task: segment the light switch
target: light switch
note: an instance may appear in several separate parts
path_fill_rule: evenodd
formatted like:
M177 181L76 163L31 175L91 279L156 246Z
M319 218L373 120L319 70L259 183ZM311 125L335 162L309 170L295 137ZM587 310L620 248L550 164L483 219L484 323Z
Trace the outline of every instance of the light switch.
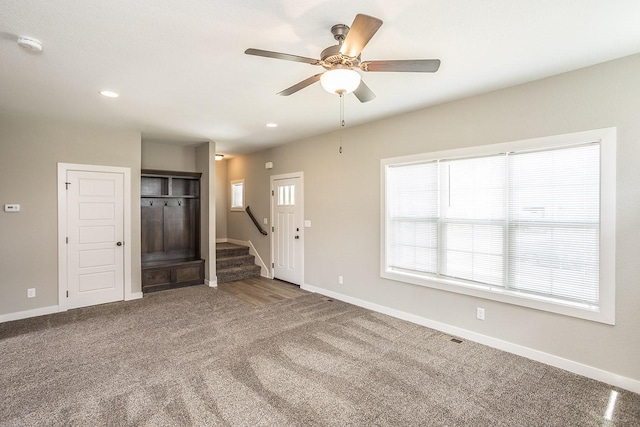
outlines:
M311 226L311 220L304 220L304 225L306 228L310 228Z
M263 223L264 225L268 225L268 220L267 218L263 218Z
M19 212L20 210L20 205L18 204L5 204L4 207L4 211L7 212Z

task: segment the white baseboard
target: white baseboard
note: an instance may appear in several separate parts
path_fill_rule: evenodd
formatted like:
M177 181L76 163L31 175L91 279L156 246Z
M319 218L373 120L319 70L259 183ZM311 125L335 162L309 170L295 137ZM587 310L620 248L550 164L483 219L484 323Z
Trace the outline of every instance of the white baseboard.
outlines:
M261 268L261 277L270 278L269 270L257 251L255 247L251 241L249 239L248 243L250 248L250 254L254 256L256 260L256 264L260 266Z
M213 280L209 280L205 279L205 285L210 286L208 287L216 288L217 286L217 278Z
M16 320L18 320L50 314L67 311L65 307L58 305L54 306L51 306L28 310L2 315L0 315L0 323ZM129 301L143 298L143 292L134 292L124 296L125 297L124 301Z
M555 367L636 393L640 393L640 381L567 359L537 350L453 326L405 312L314 286L305 284L301 288L308 291L320 294L361 307L446 333L514 354Z
M125 301L127 301L139 299L143 298L143 292L134 292L127 295L125 297Z
M216 241L216 243L224 243L228 242L228 239L226 238L217 238Z
M251 241L245 241L233 239L226 239L226 242L238 245L243 246L249 247L249 253L255 257L255 264L261 266L261 276L266 278L271 279L270 275L269 270L257 251L255 247Z
M225 238L225 242L231 243L236 245L245 246L249 246L247 242L247 241L240 240L236 239L227 238L226 240Z
M0 315L0 323L40 316L59 312L61 307L57 305L55 306L51 306L28 310L2 315Z

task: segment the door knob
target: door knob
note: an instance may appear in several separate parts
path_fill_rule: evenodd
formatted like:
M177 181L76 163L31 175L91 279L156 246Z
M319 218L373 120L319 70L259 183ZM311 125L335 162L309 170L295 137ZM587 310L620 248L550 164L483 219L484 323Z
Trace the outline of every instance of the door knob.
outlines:
M116 245L118 246L122 246L122 242L117 242Z

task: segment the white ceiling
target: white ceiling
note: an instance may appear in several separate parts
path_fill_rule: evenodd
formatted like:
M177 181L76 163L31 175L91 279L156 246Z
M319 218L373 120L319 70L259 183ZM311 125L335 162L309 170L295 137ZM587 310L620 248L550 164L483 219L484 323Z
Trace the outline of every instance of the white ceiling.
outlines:
M323 70L312 65L245 55L244 50L250 47L316 58L325 47L335 44L329 28L338 22L350 25L357 12L381 18L385 23L364 50L362 60L441 58L442 66L436 74L388 73L361 73L378 98L364 105L348 94L344 107L347 126L549 76L640 52L640 1L636 0L284 0L0 0L0 112L27 114L141 130L143 139L186 144L207 140L216 140L218 151L232 156L339 129L339 99L316 84L286 98L275 93ZM15 44L18 35L39 38L45 49L39 54L26 51ZM121 98L107 99L97 93L104 88L119 92ZM276 129L265 128L267 122L279 123Z

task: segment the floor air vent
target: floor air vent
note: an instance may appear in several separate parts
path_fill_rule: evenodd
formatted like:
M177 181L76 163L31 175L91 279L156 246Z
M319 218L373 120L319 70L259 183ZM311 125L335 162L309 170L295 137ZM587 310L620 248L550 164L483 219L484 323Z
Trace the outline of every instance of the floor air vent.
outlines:
M444 333L441 333L437 336L439 336L439 338L459 344L463 342L461 339L460 339Z

